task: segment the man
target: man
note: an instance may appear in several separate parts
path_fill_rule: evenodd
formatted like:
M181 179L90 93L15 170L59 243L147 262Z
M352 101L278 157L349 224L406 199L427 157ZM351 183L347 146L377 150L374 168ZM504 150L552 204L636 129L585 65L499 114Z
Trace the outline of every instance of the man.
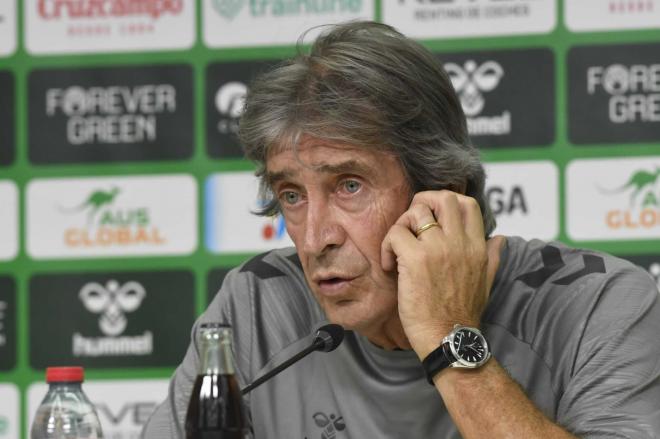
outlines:
M258 164L264 194L272 200L262 214L282 213L296 249L277 250L258 256L230 273L210 307L198 321L225 321L233 325L236 366L242 387L307 345L314 330L329 321L350 329L337 351L309 356L252 392L246 399L256 438L479 438L660 437L660 305L656 286L648 274L614 257L513 237L490 237L495 223L484 195L484 172L475 149L470 145L463 113L446 74L432 54L386 25L361 22L337 26L320 35L308 55L301 55L259 78L252 86L241 123L241 135L247 156ZM198 361L194 342L172 380L168 400L160 406L145 429L145 437L175 437L184 417Z

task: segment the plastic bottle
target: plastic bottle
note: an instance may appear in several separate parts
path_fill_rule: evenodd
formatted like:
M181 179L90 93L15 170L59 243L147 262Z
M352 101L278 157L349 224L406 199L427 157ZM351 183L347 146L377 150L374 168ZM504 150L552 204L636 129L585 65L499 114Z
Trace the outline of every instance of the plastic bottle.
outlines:
M185 430L185 439L243 439L251 437L245 416L241 393L235 375L235 370L232 360L232 345L231 328L227 325L217 323L201 324L199 333L201 358L199 372L193 386L186 417Z
M31 428L31 439L99 439L103 437L101 426L99 419L93 405L84 393L81 385L84 379L84 371L82 367L51 367L46 370L46 379L49 385L49 389L38 409Z

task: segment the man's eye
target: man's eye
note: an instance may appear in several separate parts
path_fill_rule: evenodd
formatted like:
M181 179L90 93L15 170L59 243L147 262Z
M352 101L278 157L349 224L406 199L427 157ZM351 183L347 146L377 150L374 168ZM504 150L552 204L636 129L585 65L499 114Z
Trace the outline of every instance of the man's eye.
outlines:
M347 192L351 193L355 193L361 188L361 184L358 181L354 180L346 180L343 184Z
M300 195L296 192L291 191L287 191L282 194L282 196L283 200L288 204L294 204L298 202L300 197Z

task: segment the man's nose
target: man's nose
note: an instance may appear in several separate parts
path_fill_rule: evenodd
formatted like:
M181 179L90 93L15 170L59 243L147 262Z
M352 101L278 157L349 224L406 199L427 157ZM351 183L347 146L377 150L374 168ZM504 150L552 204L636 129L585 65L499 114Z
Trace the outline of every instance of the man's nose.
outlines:
M307 254L314 255L321 255L329 250L342 244L345 237L344 231L337 218L337 211L330 206L327 199L318 199L316 200L309 200L306 214L304 250Z

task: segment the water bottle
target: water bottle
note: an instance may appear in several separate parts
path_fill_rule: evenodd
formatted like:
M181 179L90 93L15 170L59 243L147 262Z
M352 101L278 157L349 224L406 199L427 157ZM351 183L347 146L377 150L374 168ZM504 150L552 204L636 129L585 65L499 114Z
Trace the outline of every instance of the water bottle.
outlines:
M50 388L38 409L31 430L31 439L99 439L103 437L100 422L93 405L84 393L81 385L84 378L84 372L82 367L47 367L46 378Z
M231 329L228 325L216 323L201 324L199 333L201 358L199 371L193 386L187 411L185 426L185 439L245 439L251 437L244 411L242 398L239 386L235 376L235 370L232 360L232 346Z

